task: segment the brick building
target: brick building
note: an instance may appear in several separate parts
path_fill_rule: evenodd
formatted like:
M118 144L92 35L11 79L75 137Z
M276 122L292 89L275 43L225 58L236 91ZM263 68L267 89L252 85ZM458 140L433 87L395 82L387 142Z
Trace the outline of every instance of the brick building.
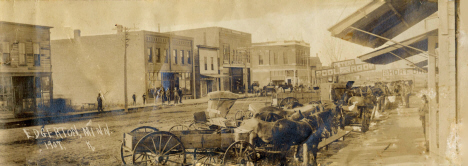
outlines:
M307 85L311 80L310 67L308 63L310 60L310 44L302 41L279 41L275 42L253 43L251 51L251 60L252 64L251 71L251 77L253 82L258 82L261 87L268 85L271 82L276 85L280 84L289 83L293 85Z
M52 73L50 45L50 29L53 27L18 23L0 21L0 105L0 109L17 113L36 112L42 106L49 106L53 98Z
M105 104L122 104L124 101L124 54L125 50L124 43L125 34L120 26L115 34L89 36L81 36L80 31L75 29L74 39L53 40L52 45L54 54L60 55L60 58L54 61L56 81L56 93L60 94L72 99L76 104L91 103L95 103L98 92L104 94ZM192 65L193 61L192 54L193 38L178 36L148 31L135 31L127 33L128 42L127 53L127 65L128 99L131 100L131 96L135 93L137 99L137 103L142 103L142 95L146 94L147 98L152 99L155 88L163 87L173 90L175 87L183 89L184 98L192 98L193 92Z
M250 85L250 60L251 34L220 27L209 27L203 28L169 32L173 34L192 37L194 38L194 49L196 80L197 97L204 96L209 92L218 90L225 91L231 91L235 93L241 92L245 89L243 85ZM213 71L204 70L206 64L208 70L211 70L213 65ZM215 54L218 56L211 56Z

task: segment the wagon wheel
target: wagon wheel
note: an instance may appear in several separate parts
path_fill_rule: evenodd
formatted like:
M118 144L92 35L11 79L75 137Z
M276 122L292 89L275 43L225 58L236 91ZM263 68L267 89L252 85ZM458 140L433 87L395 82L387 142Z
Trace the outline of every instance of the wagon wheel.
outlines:
M121 154L121 158L122 162L124 165L128 163L132 163L132 156L133 152L132 151L125 148L124 145L124 141L121 145L121 149L120 150Z
M284 98L283 101L282 99L279 105L281 107L283 107L288 104L293 104L295 102L299 103L297 102L299 102L298 99L297 99L293 97L286 97L288 98Z
M132 163L132 156L133 152L127 148L123 147L125 146L123 142L121 145L121 159L123 163L123 164ZM153 127L147 126L142 126L137 128L136 128L129 133L142 132L155 132L159 130Z
M363 112L361 118L361 131L364 133L368 131L369 130L370 120L370 116L368 112L367 108L362 108L361 112L362 110Z
M231 165L231 164L235 165L239 164L244 165L255 165L257 160L256 157L256 151L254 146L249 143L245 141L237 141L229 146L224 155L223 158L222 164L225 165Z
M187 131L191 129L188 127L188 126L180 124L172 126L169 130L169 132L174 131Z
M195 149L194 153L196 154L193 154L201 157L197 157L196 163L194 165L208 166L215 165L219 165L221 161L221 155L215 152L210 151L206 149Z
M143 126L136 128L129 133L140 132L154 132L159 131L157 128L149 126Z
M149 165L183 165L186 161L186 154L185 149L182 142L174 135L168 132L162 131L156 131L158 132L153 132L146 135L141 139L138 142L135 146L133 153L133 164L138 165L144 164Z

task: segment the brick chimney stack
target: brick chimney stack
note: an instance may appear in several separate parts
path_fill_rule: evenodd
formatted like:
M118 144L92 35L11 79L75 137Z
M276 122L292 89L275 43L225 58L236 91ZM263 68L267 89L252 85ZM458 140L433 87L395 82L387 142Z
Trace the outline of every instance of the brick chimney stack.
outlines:
M121 25L117 25L116 23L117 30L117 34L119 34L123 32L123 26Z
M81 35L81 31L79 29L75 29L77 30L74 30L74 39L79 39Z

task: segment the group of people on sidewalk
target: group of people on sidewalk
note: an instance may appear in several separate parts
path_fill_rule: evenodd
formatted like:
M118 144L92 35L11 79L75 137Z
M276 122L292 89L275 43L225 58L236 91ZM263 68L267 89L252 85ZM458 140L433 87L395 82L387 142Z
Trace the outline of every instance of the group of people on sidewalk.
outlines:
M168 88L165 89L161 87L155 90L153 94L155 102L155 104L157 104L157 100L160 99L161 99L162 105L165 105L166 100L168 105L169 105L172 99L175 105L179 103L182 103L183 92L182 89L175 87L173 91Z
M153 92L154 100L154 104L156 105L158 100L161 99L162 103L163 106L167 100L167 104L170 105L171 101L173 101L175 106L176 105L183 102L182 101L183 93L182 89L177 88L177 87L172 90L168 88L165 89L161 87L156 89L157 90ZM103 112L103 97L100 92L98 94L97 101L98 105L97 110L98 108L98 112ZM146 104L147 97L146 94L142 94L143 105L147 105ZM135 92L132 96L133 101L132 105L136 106L136 96Z

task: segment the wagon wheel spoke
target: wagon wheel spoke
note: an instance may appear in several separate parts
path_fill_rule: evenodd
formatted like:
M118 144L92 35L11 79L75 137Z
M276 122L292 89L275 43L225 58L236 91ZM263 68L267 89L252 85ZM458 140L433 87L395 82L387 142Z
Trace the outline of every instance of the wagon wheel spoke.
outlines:
M140 154L140 156L134 160L137 160L142 156L144 155Z
M158 132L149 133L139 140L135 146L133 154L133 164L139 164L146 163L146 165L175 165L172 163L176 163L176 165L183 165L186 161L186 154L185 149L181 141L174 135L168 132L162 131L156 131ZM155 137L159 137L159 142L155 141ZM163 140L162 137L170 138L166 140ZM178 148L177 152L172 150ZM161 145L164 143L162 141L165 141L164 145ZM169 161L172 164L168 164ZM156 147L160 147L159 149Z
M166 148L168 143L169 143L172 138L172 135L166 143L164 147L161 151L162 154ZM161 138L162 140L162 135Z
M145 145L141 145L145 148L148 149L151 153L156 154L155 152L154 152L149 148ZM156 149L155 148L155 150L156 150Z
M162 153L161 149L162 150L161 148L162 140L162 136L160 133L159 138L160 138L159 143L159 153Z
M180 145L180 143L178 143L178 144L174 146L170 149L162 154L163 155L167 154L169 152Z

